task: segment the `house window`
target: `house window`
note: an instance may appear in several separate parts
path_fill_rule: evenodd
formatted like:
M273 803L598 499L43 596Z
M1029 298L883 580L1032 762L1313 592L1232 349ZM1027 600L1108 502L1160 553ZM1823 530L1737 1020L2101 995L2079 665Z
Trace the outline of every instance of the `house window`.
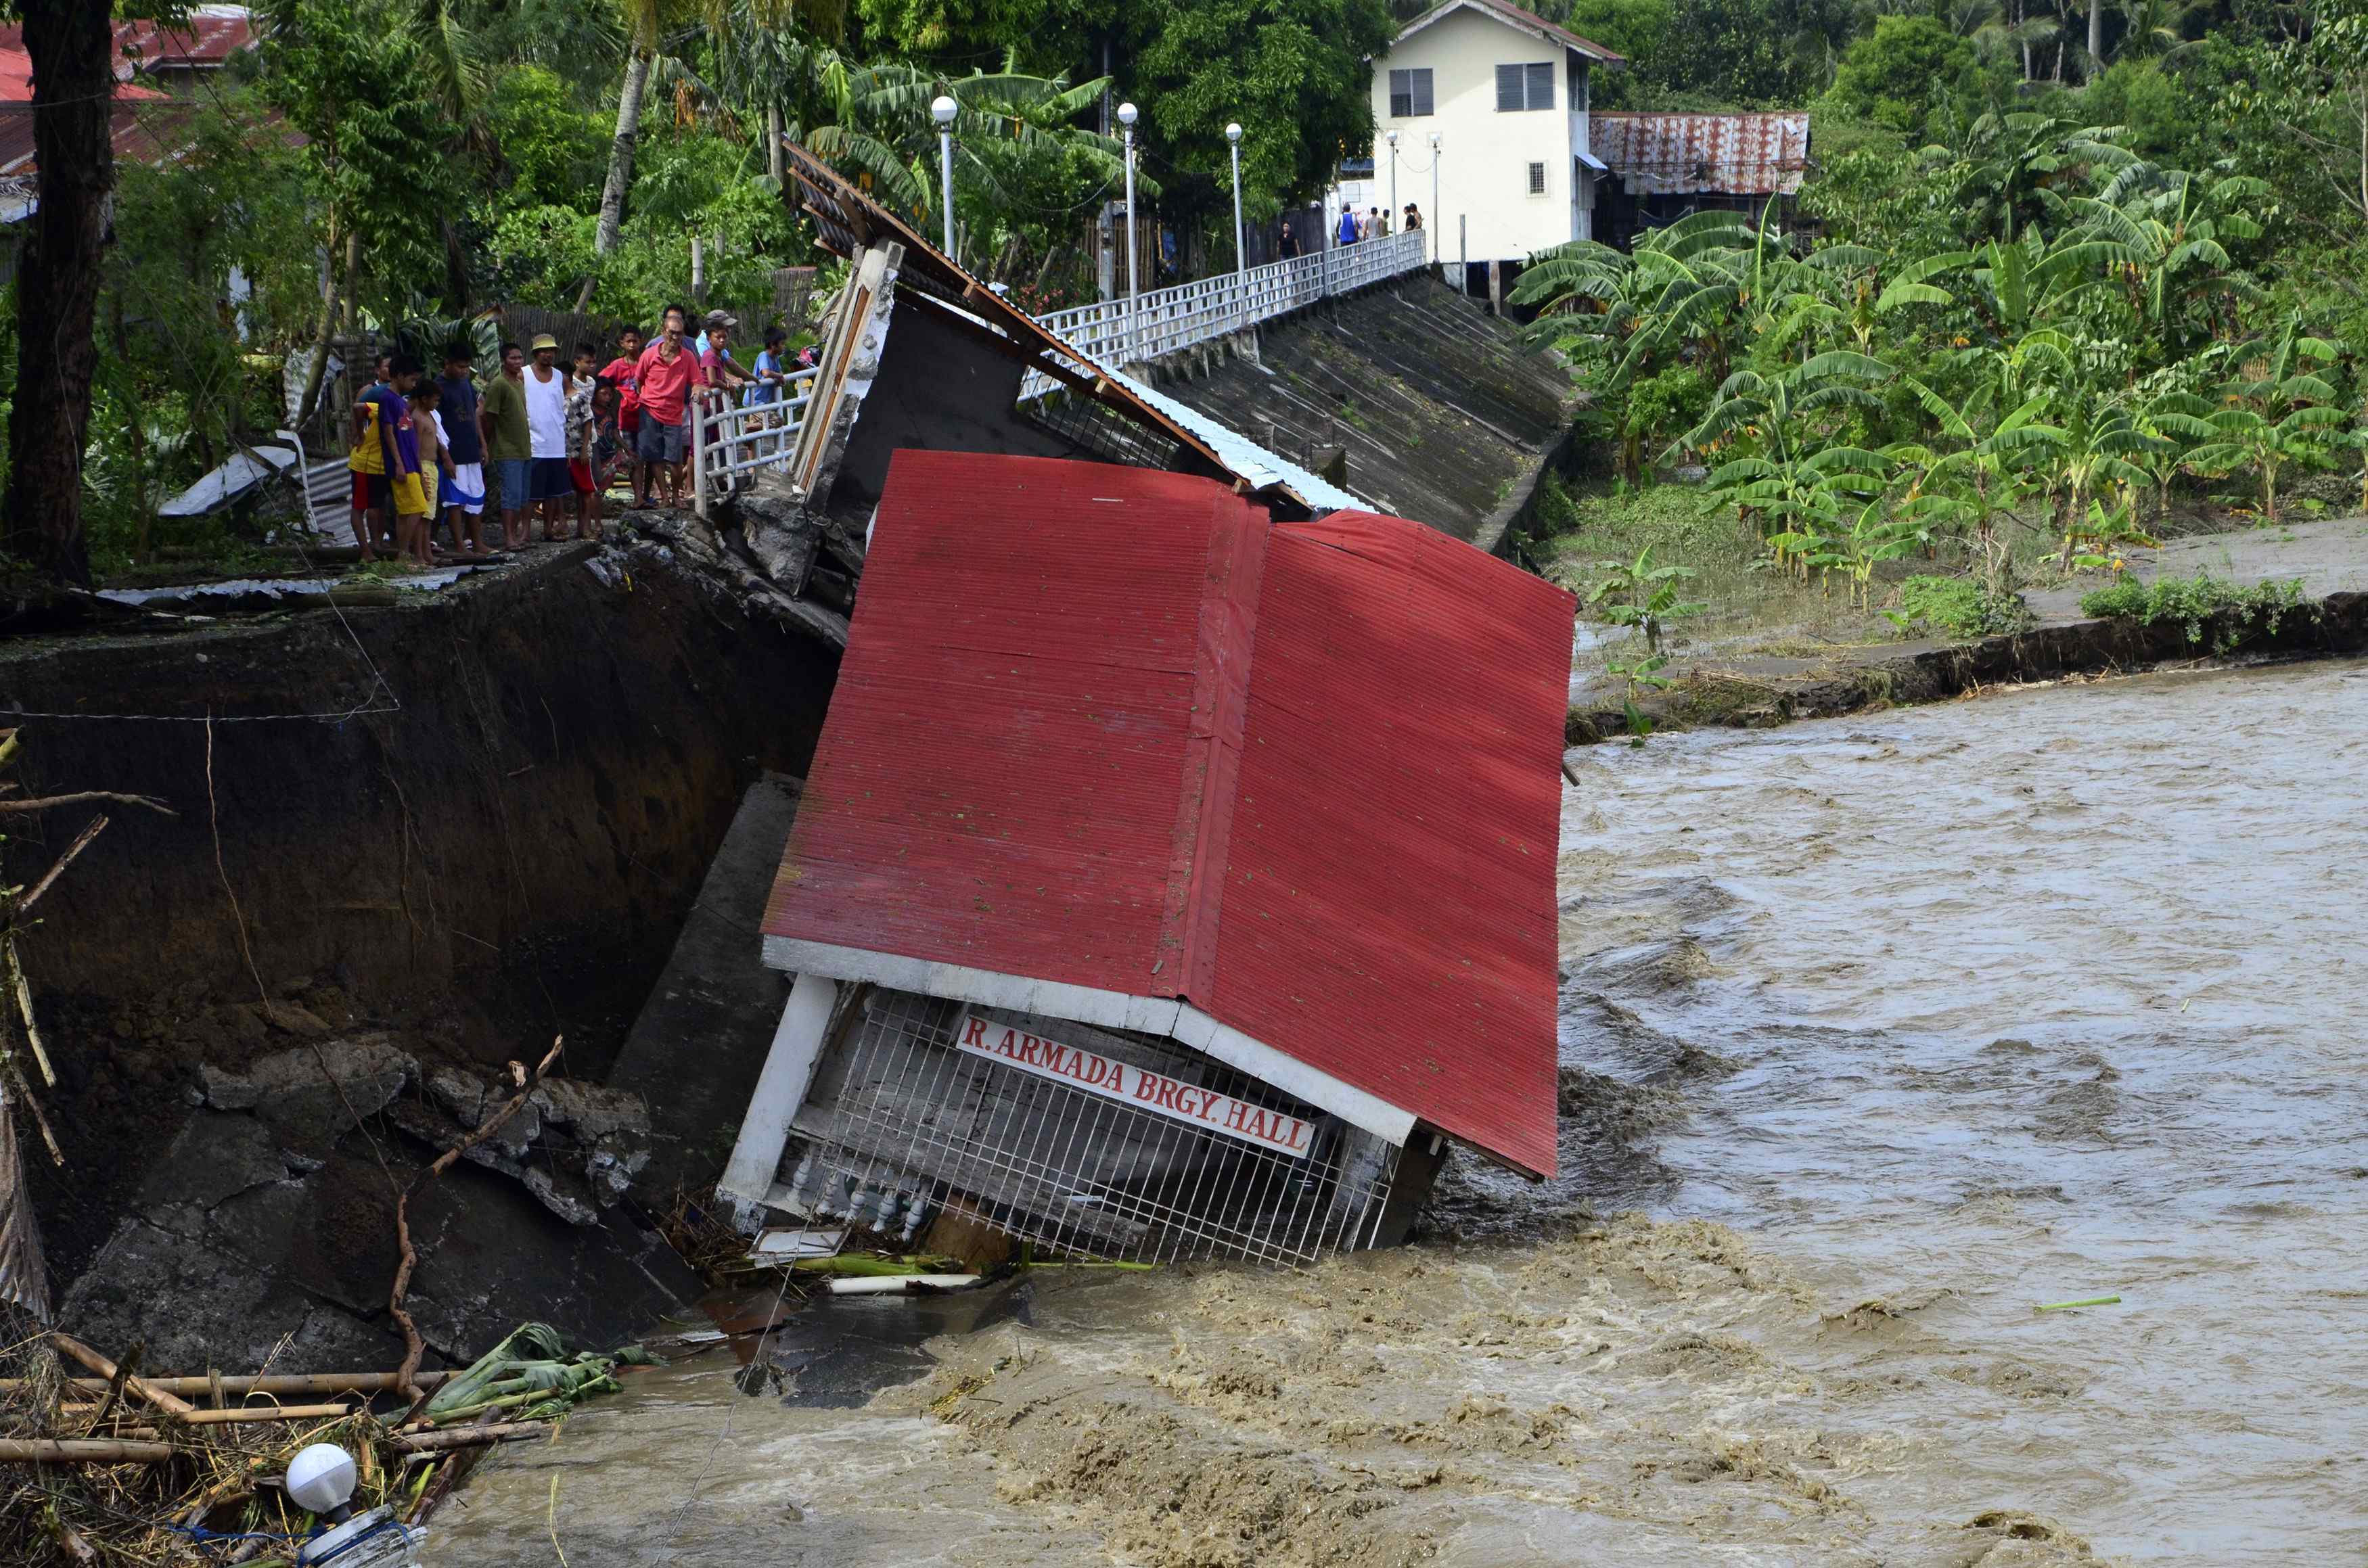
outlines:
M1498 112L1551 109L1554 107L1554 79L1555 67L1550 62L1533 62L1525 64L1499 64L1496 66L1497 108Z
M1546 192L1546 165L1543 162L1531 162L1527 168L1527 193L1531 196L1543 196Z
M1428 117L1434 113L1433 74L1430 68L1389 70L1389 112L1392 119Z

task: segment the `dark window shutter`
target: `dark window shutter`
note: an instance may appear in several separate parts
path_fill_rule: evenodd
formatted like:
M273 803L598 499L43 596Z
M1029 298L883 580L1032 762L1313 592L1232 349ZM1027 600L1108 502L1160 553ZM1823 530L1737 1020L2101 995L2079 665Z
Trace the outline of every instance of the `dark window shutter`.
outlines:
M1533 109L1553 109L1554 99L1554 67L1550 63L1530 63L1525 68L1527 79L1527 108Z
M1414 73L1405 69L1391 69L1388 74L1389 100L1389 116L1394 119L1410 118L1414 113L1411 82Z
M1428 117L1434 114L1433 73L1430 68L1418 68L1410 72L1412 106L1411 114L1417 117Z
M1497 108L1498 112L1515 112L1525 108L1522 67L1518 64L1500 64L1496 67Z
M1528 193L1532 196L1544 195L1546 190L1546 165L1542 162L1531 162L1528 165Z

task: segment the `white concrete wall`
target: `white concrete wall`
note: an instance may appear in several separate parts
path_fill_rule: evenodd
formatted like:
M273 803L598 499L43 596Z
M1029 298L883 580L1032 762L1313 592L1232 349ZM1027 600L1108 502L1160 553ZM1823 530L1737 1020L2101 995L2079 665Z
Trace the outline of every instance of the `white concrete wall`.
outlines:
M1571 112L1565 49L1467 9L1430 24L1375 60L1372 91L1376 127L1376 183L1387 199L1390 153L1384 133L1397 130L1398 206L1415 200L1437 231L1440 256L1451 263L1457 257L1457 220L1468 219L1468 259L1523 261L1533 252L1574 239L1574 125L1582 118ZM1552 64L1556 93L1553 108L1499 113L1496 107L1495 67L1502 62ZM1434 113L1428 117L1390 117L1389 71L1426 66L1433 72ZM1437 212L1432 213L1429 135L1437 131L1443 140ZM1545 165L1545 190L1539 196L1528 195L1527 170L1532 161Z

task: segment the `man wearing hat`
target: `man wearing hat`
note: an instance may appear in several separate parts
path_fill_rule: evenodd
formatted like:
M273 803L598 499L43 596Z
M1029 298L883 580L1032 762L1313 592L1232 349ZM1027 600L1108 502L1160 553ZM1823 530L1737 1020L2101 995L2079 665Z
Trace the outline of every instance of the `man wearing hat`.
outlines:
M566 511L572 507L575 491L568 469L568 446L565 416L569 377L555 366L559 346L554 336L543 333L531 341L532 359L523 377L530 445L531 468L528 502L542 517L541 538L545 542L556 542Z

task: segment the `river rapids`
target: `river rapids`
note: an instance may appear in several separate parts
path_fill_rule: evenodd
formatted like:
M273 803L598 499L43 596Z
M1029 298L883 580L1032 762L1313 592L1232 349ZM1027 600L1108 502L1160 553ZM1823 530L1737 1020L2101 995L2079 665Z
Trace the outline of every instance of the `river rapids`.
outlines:
M557 1441L505 1449L437 1520L430 1557L443 1568L567 1563L1059 1564L1752 1564L1830 1568L2360 1562L2367 1553L2368 1073L2354 1028L2365 995L2359 869L2368 861L2368 665L2328 665L2104 681L1757 733L1704 732L1576 753L1561 856L1563 1175L1541 1188L1462 1160L1444 1177L1421 1245L1292 1273L1232 1267L1041 1272L996 1294L929 1303L843 1301L795 1317L748 1369L722 1351L648 1375L571 1420ZM2040 1313L2038 1304L2114 1294L2120 1304Z

